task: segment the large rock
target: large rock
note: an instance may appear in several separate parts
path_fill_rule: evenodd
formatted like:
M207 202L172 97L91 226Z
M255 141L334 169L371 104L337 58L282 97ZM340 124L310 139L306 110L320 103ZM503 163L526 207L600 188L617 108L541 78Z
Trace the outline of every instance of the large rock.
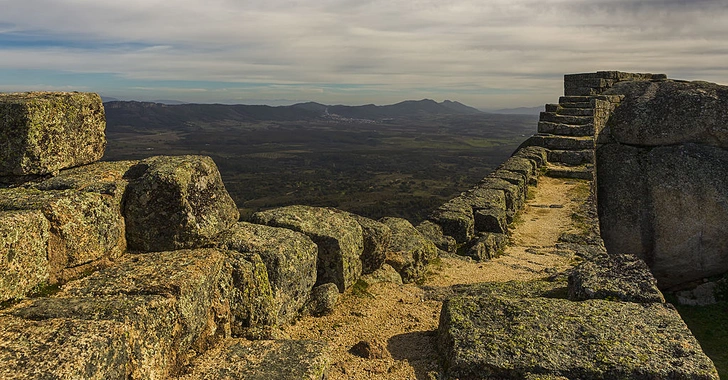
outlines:
M469 241L472 237L475 231L474 224L474 218L472 206L468 203L459 198L454 198L439 207L432 212L429 218L432 222L440 226L443 234L452 238L458 243L463 243Z
M503 191L504 195L506 218L507 223L511 223L515 214L521 209L525 200L525 192L516 185L503 179L492 177L486 177L479 182L477 186L481 188L499 190Z
M387 255L387 264L391 265L401 276L404 283L408 283L413 282L419 279L424 275L427 264L438 256L438 250L434 243L420 234L407 220L400 218L395 218L387 217L379 220L390 228L392 232L392 238Z
M123 379L128 378L128 367L130 358L129 335L129 328L123 324L113 321L81 321L61 318L37 321L27 320L10 316L0 316L0 378L7 379Z
M453 237L445 235L441 226L429 220L426 220L415 227L422 235L432 241L436 247L446 252L454 253L457 248L457 243Z
M557 298L530 298L521 287L515 287L515 294L509 294L509 285L493 293L452 296L444 302L438 332L438 347L443 357L447 378L472 379L518 379L529 373L544 376L563 376L570 379L718 379L716 369L673 307L662 303L642 304L596 300L574 302Z
M181 331L179 304L175 298L162 295L121 295L94 297L70 297L61 295L60 297L40 298L19 304L9 313L29 321L19 326L26 334L33 334L37 327L47 325L53 326L53 321L66 320L69 326L78 329L86 329L91 337L95 335L94 326L118 325L124 336L108 337L108 356L120 358L120 363L113 363L128 371L130 379L167 379L180 370L190 352L180 352L179 339L185 336ZM35 350L34 356L41 358L53 355L54 351L81 350L85 347L76 347L72 344L56 343ZM86 360L75 365L81 366L95 366L94 359L82 356L78 360Z
M94 193L71 190L40 191L32 189L10 188L0 190L0 210L40 210L50 222L50 232L48 244L48 258L51 282L63 282L78 276L106 259L114 260L124 253L126 246L124 231L124 220L114 206L115 201L111 196Z
M209 379L239 379L254 380L287 379L318 380L325 378L330 359L328 346L325 342L311 341L279 340L272 340L251 342L237 339L229 339L195 360L190 372L179 379L186 380Z
M363 251L363 237L362 228L356 220L349 216L333 209L295 205L255 213L251 218L254 223L286 228L303 233L310 237L318 247L317 279L316 284L335 283L341 293L354 284L362 274L362 263L360 257Z
M292 321L298 314L308 299L310 293L316 281L317 254L318 250L316 245L304 234L287 229L254 224L243 222L239 222L221 236L221 247L243 253L253 253L259 255L267 269L268 278L278 312L278 323L286 323Z
M49 174L67 168L90 163L99 160L103 155L106 143L104 130L106 126L103 106L100 96L92 93L32 92L30 93L18 93L0 94L0 147L0 176L15 175L20 176Z
M216 165L211 158L200 156L156 156L141 161L129 170L126 175L130 180L125 197L124 215L126 219L129 249L141 251L156 251L203 247L214 243L218 234L232 226L239 218L237 207L225 188Z
M609 143L597 150L597 163L599 211L602 235L609 253L632 253L645 260L658 280L658 285L663 289L706 277L728 272L728 226L725 222L728 218L728 177L725 172L728 165L728 150L705 145L690 144L644 149Z
M503 254L505 248L509 241L508 236L502 233L495 233L485 232L477 235L468 245L465 255L479 261L493 259Z
M600 256L580 264L572 270L569 276L569 298L576 301L590 299L601 299L643 303L665 302L664 297L657 287L657 282L644 261L633 255L625 254L613 254Z
M379 269L385 263L386 257L386 251L391 239L392 233L389 227L372 219L361 216L355 214L347 213L359 223L362 228L363 236L363 249L361 257L363 274L369 274Z
M607 124L611 135L618 143L641 146L661 146L685 143L699 143L728 149L728 87L706 82L691 82L666 80L655 82L638 81L630 82L619 82L606 94L624 94L625 98L616 109Z
M50 232L50 224L40 211L34 210L32 211L16 211L0 212L0 303L12 299L22 298L30 292L48 283L49 277L49 268L47 256L47 248Z

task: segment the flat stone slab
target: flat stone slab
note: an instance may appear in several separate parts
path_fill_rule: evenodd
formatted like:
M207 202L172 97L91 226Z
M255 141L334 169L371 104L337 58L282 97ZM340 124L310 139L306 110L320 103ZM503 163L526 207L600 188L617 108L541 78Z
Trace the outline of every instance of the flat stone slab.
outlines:
M32 321L10 316L0 316L0 378L7 379L126 379L130 349L127 343L128 327L116 321L80 321L63 318L38 321Z
M597 299L618 300L628 302L648 303L653 302L666 302L657 286L657 282L644 261L631 254L622 254L620 255L603 255L582 263L575 267L569 276L569 299L576 300Z
M30 92L0 94L0 147L0 176L17 176L42 175L57 172L62 169L87 164L101 159L106 145L105 133L106 121L102 102L99 95L92 93L48 92Z
M326 343L315 341L273 340L252 342L244 340L228 339L223 342L194 361L191 371L186 375L181 377L180 380L215 379L270 380L274 379L287 380L320 380L325 378L329 362L329 350Z
M558 298L520 298L525 291L520 287L516 287L515 297L509 296L507 288L487 294L454 296L444 301L438 334L438 345L444 360L447 379L521 379L527 374L575 379L719 379L716 370L674 308L665 304L642 304L596 300L576 302Z
M21 298L38 287L48 283L49 277L49 268L47 256L47 246L50 233L50 224L43 214L37 210L29 211L12 211L0 212L0 302Z

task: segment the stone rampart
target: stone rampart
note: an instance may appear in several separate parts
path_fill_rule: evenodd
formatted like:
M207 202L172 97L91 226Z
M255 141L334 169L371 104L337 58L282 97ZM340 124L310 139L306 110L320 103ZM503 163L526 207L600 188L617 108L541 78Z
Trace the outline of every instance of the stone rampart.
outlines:
M291 206L256 213L249 222L237 222L238 214L211 159L197 156L158 157L126 162L95 162L103 151L102 137L92 146L63 146L55 154L68 156L50 166L42 153L50 149L44 137L98 129L93 122L104 110L97 95L65 94L51 108L21 106L28 118L6 118L2 136L23 136L22 149L4 150L2 183L13 184L0 190L0 327L0 378L108 378L161 379L179 376L195 363L188 375L216 373L221 364L245 372L244 368L214 358L250 360L251 350L289 366L265 365L254 375L272 379L284 373L297 378L320 378L327 367L327 346L320 342L276 340L275 325L289 323L304 314L322 315L330 311L339 295L359 282L376 281L383 272L393 282L414 282L424 274L427 263L446 251L485 261L501 254L508 241L508 227L542 174L561 178L594 179L594 150L613 129L607 121L627 95L617 93L621 82L665 80L661 75L603 72L565 76L568 89L557 105L546 105L537 134L477 185L437 208L426 221L415 227L404 219L387 218L377 221L331 208ZM562 236L562 248L578 253L587 263L545 282L466 289L445 302L438 340L449 377L456 378L539 375L597 378L716 378L715 370L675 311L666 305L643 261L634 255L608 254L600 239L595 200L582 208L590 227L586 235ZM471 332L457 323L490 314L507 335L518 336L497 308L483 306L483 302L527 314L532 312L555 317L546 324L527 318L517 323L525 329L560 332L536 337L533 354L551 352L556 341L572 361L519 354L529 342L495 347L492 353L468 340L482 328L498 332L486 323ZM645 344L646 350L573 338L580 324L594 335L619 340L626 331L611 331L627 315L647 329L626 344ZM86 118L66 116L62 110L78 98L88 101L77 108L94 111ZM14 96L27 104L56 96L32 93ZM570 309L578 319L556 319L556 315ZM502 367L505 352L516 363ZM651 330L666 326L670 332L662 335ZM604 325L588 322L608 315ZM629 364L617 360L628 351ZM253 345L248 339L273 339Z

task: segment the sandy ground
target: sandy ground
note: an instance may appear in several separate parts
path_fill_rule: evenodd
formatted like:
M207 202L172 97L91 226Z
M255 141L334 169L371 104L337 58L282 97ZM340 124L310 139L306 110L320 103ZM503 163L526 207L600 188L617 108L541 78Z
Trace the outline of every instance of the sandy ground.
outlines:
M439 369L439 360L435 345L442 296L450 285L484 282L534 279L547 277L572 265L570 259L551 252L558 237L571 228L573 209L585 201L587 182L542 177L533 195L512 225L510 245L503 256L489 261L477 262L454 257L444 257L430 267L423 285L380 283L370 286L365 292L345 293L333 314L319 318L307 317L286 328L285 333L293 339L312 339L328 341L332 349L329 379L435 379ZM360 341L368 341L372 346L373 358L366 359L352 354L349 350Z

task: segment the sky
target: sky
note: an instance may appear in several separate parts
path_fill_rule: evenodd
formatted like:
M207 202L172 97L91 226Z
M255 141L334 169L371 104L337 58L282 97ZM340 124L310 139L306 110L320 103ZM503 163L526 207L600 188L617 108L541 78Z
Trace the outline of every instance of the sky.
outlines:
M90 91L122 100L174 100L203 103L290 104L307 100L330 104L390 104L409 99L455 100L484 110L556 103L563 90L563 74L607 70L665 73L671 78L728 84L728 0L436 0L163 0L0 0L0 92L48 90L53 91Z

